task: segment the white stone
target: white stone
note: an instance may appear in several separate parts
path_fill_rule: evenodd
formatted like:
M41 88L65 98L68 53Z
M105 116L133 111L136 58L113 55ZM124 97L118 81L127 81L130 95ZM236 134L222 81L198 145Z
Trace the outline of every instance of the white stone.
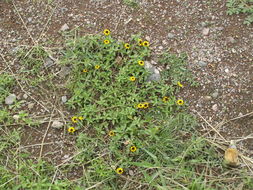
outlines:
M218 110L218 106L219 105L215 104L212 106L212 110L216 112Z
M14 103L16 99L16 95L15 94L11 94L5 98L5 104L10 105Z
M146 36L146 40L150 42L151 38L148 36Z
M149 61L145 61L145 69L146 69L152 74L148 77L148 81L159 81L161 78L159 70L154 66L156 64L158 64L154 61L150 61L152 62L150 63ZM152 63L156 63L153 65L154 64L150 64Z
M202 30L202 34L205 36L207 36L209 33L210 29L209 28L205 28Z
M65 155L64 154L63 159L67 159L71 156L68 155Z
M66 103L67 101L67 96L62 96L61 99L63 103Z
M213 98L210 96L205 96L203 97L205 101L209 101Z
M168 33L167 37L170 39L174 38L175 35L171 33Z
M14 115L13 118L15 121L19 120L20 116L18 115Z
M69 27L66 23L63 25L62 26L60 29L60 31L64 31L69 30Z
M27 99L28 97L27 93L26 95L25 93L23 96L24 99Z
M35 103L29 103L28 105L28 109L32 109L34 107Z
M231 37L227 37L227 42L232 43L232 44L236 43L236 41L233 37L229 36Z
M54 121L53 120L52 127L58 129L62 128L64 124L62 122L58 121Z

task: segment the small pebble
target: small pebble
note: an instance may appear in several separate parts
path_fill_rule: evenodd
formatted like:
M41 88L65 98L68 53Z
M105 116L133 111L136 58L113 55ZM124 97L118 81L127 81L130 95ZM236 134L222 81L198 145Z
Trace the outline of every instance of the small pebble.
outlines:
M23 99L27 99L28 97L27 93L26 95L25 93L23 96Z
M211 95L213 98L217 98L219 94L218 91L216 91L211 94Z
M29 23L30 22L32 21L32 17L30 17L27 19Z
M205 96L202 98L206 101L209 101L213 98L210 96Z
M150 42L151 40L152 39L148 36L146 36L145 39Z
M212 110L216 112L217 110L218 112L218 106L219 105L215 104L212 106Z
M207 36L209 33L210 29L209 28L205 28L202 30L202 34L205 36Z
M227 37L227 41L228 43L232 43L232 44L236 43L236 41L233 37L229 36L231 37Z
M46 58L44 65L44 67L48 67L46 68L50 67L54 65L54 61L52 59L48 57L49 58Z
M28 106L29 111L30 110L34 107L35 103L29 103Z
M5 104L10 105L14 103L16 99L16 95L15 94L11 94L5 98Z
M167 37L170 39L174 38L176 36L174 34L170 33L168 33Z
M199 61L198 64L200 67L204 67L207 66L207 63L203 61Z
M66 103L67 101L67 96L62 96L61 99L63 103Z
M53 128L60 129L62 128L64 124L62 122L58 121L53 121L52 126Z
M129 175L131 176L135 175L134 174L133 170L129 170Z
M20 116L18 115L13 115L13 119L16 121L19 120Z
M64 155L62 159L67 159L71 156L68 155Z
M69 30L69 27L65 22L64 26L63 24L59 31L63 32L64 31Z

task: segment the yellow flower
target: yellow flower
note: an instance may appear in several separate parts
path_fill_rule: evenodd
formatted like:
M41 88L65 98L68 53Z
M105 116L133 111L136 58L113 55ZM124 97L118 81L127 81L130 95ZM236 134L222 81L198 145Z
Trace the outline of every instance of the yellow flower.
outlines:
M96 65L95 68L95 69L99 69L100 67L100 65Z
M73 133L77 130L73 127L69 127L68 130L69 133Z
M169 101L169 97L165 96L164 96L162 100L164 101L162 102L168 102Z
M110 36L110 30L106 29L103 31L104 35L108 36L109 34Z
M141 46L143 45L143 43L142 39L138 39L138 45Z
M104 44L109 44L111 42L108 40L104 40Z
M130 149L131 152L136 152L137 149L136 146L131 146Z
M183 105L184 103L185 102L181 99L177 100L177 102L178 105Z
M83 72L88 72L88 70L87 69L83 69Z
M77 123L78 121L78 117L74 116L71 118L71 119L73 123Z
M117 174L123 174L124 171L123 168L117 168L116 171Z
M109 131L108 135L112 137L113 136L115 136L115 132L113 131Z
M144 102L143 105L144 110L145 109L149 107L149 103L148 102Z
M144 104L141 104L141 103L136 106L139 108L144 108Z
M85 117L80 116L78 118L81 122L84 118Z
M130 49L130 44L129 43L125 43L124 46L126 49Z
M148 41L144 41L143 44L143 46L148 47L150 46L148 45L150 45Z
M140 66L144 66L144 61L140 61L142 60L138 61L138 63Z
M131 81L135 81L137 79L133 76L128 79Z
M183 86L178 80L177 84L179 87L183 87Z

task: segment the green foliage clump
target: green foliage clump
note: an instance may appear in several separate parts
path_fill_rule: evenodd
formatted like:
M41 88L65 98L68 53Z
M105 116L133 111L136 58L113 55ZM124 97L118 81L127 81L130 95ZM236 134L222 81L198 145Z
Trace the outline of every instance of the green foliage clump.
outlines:
M176 95L182 88L181 83L185 86L194 84L193 77L186 68L186 59L185 55L178 56L173 54L165 53L158 60L158 64L168 66L167 70L162 71L160 80L150 81L151 72L144 67L152 57L149 47L140 43L140 36L133 36L128 43L116 40L111 36L91 35L68 41L61 63L71 67L72 73L68 79L68 87L72 95L67 104L69 108L73 109L76 113L72 119L73 123L69 125L78 130L71 133L78 134L77 145L81 152L76 158L77 163L83 164L88 168L89 174L83 180L96 182L108 180L107 184L102 188L107 188L118 175L116 169L120 167L124 170L123 174L131 170L135 170L141 183L150 183L150 186L156 187L160 185L167 186L166 177L175 175L166 170L163 171L151 168L173 167L176 171L177 165L188 171L189 176L194 176L191 166L195 165L200 153L206 148L204 142L192 135L182 138L182 134L190 134L196 125L194 117L185 112L185 104L179 105L177 101L182 98ZM205 153L202 157L209 158L209 154ZM191 160L187 165L185 160ZM157 175L162 177L152 178Z
M227 12L230 15L234 14L238 14L243 13L247 15L247 16L244 21L244 24L251 25L249 24L253 23L253 0L227 0L227 2L226 4L228 9Z
M41 46L35 46L30 49L20 49L18 52L18 56L21 67L19 73L22 78L22 80L26 81L29 85L35 87L41 84L46 81L47 81L47 83L43 83L49 85L53 76L53 74L49 72L45 63L47 59L50 59L48 51L43 47Z

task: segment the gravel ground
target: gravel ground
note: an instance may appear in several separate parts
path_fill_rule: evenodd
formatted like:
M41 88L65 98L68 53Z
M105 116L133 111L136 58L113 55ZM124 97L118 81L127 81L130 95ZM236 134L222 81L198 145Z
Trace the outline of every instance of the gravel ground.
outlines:
M189 88L186 83L180 96L188 102L190 110L194 113L198 112L206 121L215 126L225 119L229 122L219 127L220 133L228 140L241 138L253 134L253 116L249 114L253 109L253 30L252 25L248 26L242 24L244 15L227 16L225 2L220 0L174 0L168 1L162 0L140 1L139 6L134 8L125 4L120 0L75 0L53 1L50 5L43 1L23 1L19 0L14 3L2 1L0 3L0 52L7 61L13 61L10 66L15 72L19 67L18 62L14 61L19 48L36 44L46 44L50 49L60 47L63 42L61 31L67 31L79 27L81 35L98 33L107 28L111 30L114 36L127 41L132 34L141 32L145 39L150 41L155 55L168 50L175 53L187 52L189 67L197 78L200 85L195 88ZM54 100L58 101L58 109L65 113L61 101L62 96L66 95L66 92L60 92L54 96L37 96L36 91L26 86L25 88L36 100L29 98L24 98L24 93L16 90L17 98L25 100L24 109L30 110L37 116L48 114L45 108L41 107L40 102L49 110L53 110ZM247 139L239 143L240 150L249 156L253 157L253 139ZM45 127L35 133L30 131L28 133L37 137L36 141L23 140L24 145L33 144L42 140ZM54 135L50 132L46 142L62 140L64 134ZM58 160L64 159L68 152L74 152L69 145L69 149L65 147ZM0 59L0 71L9 71L5 63ZM200 119L204 131L210 129L206 122ZM51 72L59 72L57 65ZM51 147L64 147L60 143ZM57 58L57 54L52 53L52 57ZM47 41L52 41L48 46Z

